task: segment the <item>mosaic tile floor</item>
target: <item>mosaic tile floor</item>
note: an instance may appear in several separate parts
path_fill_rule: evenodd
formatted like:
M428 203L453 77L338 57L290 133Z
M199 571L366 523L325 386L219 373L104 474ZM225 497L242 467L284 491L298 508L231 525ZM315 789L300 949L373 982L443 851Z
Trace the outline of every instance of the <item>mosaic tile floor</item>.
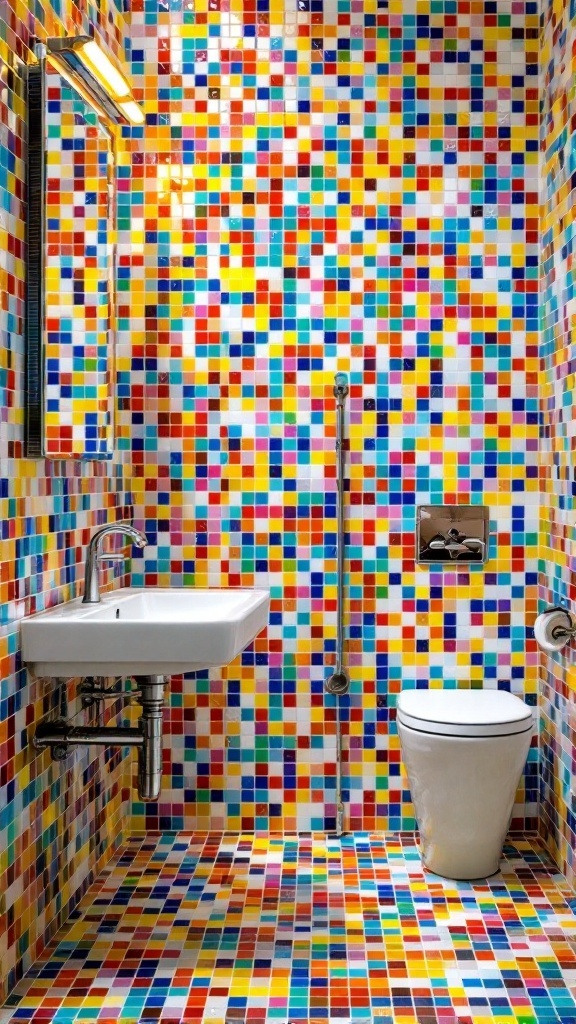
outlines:
M507 845L500 874L477 884L450 882L422 871L413 835L388 836L357 834L338 839L315 836L261 838L248 835L172 834L160 837L133 838L97 880L68 923L10 998L11 1011L0 1011L0 1020L135 1024L140 1021L187 1022L313 1022L379 1021L398 1024L576 1024L576 898L530 838Z

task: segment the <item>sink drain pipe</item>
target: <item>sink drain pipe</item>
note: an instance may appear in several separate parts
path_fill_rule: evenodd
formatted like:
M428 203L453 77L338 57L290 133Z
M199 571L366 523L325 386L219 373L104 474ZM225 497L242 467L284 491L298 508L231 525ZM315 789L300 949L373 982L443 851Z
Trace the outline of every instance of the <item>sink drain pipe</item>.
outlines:
M336 658L334 671L325 681L325 692L336 695L343 695L349 693L350 681L343 664L344 652L344 595L345 539L344 504L345 467L344 412L346 398L349 392L347 375L343 373L336 373L333 391L336 402L337 418L336 441L337 469L337 621ZM336 835L342 835L343 829L344 806L342 796L342 726L340 712L340 704L338 701L337 712L336 785Z
M146 802L156 801L160 795L162 771L162 744L164 685L164 676L152 676L148 677L139 677L136 681L141 691L140 702L142 706L142 714L139 724L145 741L138 753L139 764L138 787L140 799Z
M142 714L136 727L75 726L63 718L39 724L32 741L35 750L42 751L49 747L52 759L58 761L66 759L74 746L82 745L119 747L132 746L138 748L138 793L141 800L147 802L158 800L161 789L162 765L162 737L164 690L164 676L135 676L138 689L138 700L142 707ZM123 696L122 691L105 691L99 688L82 687L83 697L92 697L95 701ZM130 696L130 690L124 696Z

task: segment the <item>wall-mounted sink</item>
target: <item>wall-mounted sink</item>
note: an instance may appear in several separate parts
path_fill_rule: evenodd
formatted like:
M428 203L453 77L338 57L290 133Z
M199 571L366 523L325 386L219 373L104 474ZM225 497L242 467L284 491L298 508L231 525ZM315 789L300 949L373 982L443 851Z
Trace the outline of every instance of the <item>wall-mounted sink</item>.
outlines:
M150 589L128 587L104 594L98 604L83 604L80 598L22 620L22 656L31 671L38 676L66 677L99 675L106 676L171 675L223 666L232 661L257 635L267 624L270 598L267 590L162 588Z

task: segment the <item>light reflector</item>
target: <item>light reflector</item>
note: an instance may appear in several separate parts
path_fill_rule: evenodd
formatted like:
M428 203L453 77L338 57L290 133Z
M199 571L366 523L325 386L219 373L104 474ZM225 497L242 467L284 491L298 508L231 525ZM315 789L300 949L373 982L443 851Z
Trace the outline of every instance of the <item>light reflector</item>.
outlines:
M128 121L133 124L142 124L145 119L143 112L132 96L130 84L113 60L109 57L96 41L87 35L48 39L46 45L48 57L61 73L63 65L67 71L66 76L76 88L79 81L100 106L113 121Z
M79 57L89 68L100 83L114 99L118 100L130 97L130 86L124 76L95 41L92 39L78 46L77 51Z
M140 124L144 122L144 114L140 106L134 99L132 99L125 101L119 101L118 105L127 118L134 124Z

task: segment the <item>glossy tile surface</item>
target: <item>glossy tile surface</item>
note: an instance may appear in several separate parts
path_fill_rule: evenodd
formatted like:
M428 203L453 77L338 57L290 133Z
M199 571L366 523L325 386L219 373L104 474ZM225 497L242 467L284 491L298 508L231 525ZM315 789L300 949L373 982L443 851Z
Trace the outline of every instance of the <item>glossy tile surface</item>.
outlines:
M56 717L61 709L84 718L73 688L31 679L21 661L19 628L21 617L79 594L83 583L85 546L96 527L132 515L119 457L104 463L26 458L24 453L26 222L26 143L28 132L23 69L31 59L34 38L95 33L120 60L127 29L123 0L10 0L0 5L0 649L0 999L40 953L120 839L129 804L127 760L116 753L82 749L65 762L53 763L47 753L37 755L29 744L36 724L48 715ZM84 232L87 217L83 202L76 215L78 231ZM104 582L109 585L121 569L104 569Z
M346 783L352 828L405 830L414 826L413 808L400 776L394 705L400 688L494 686L536 700L537 656L530 628L535 617L539 502L538 311L539 215L538 6L535 2L446 0L132 0L130 35L133 84L147 124L130 132L119 171L119 430L139 522L151 543L133 562L135 585L266 586L273 595L269 628L234 664L185 686L174 680L166 720L165 783L159 804L133 804L136 828L296 831L334 827L335 699L324 696L324 680L333 667L336 635L335 434L334 372L349 373L347 474L346 657L352 680L350 698L342 701ZM414 563L417 504L486 504L490 520L490 559L485 566L422 567ZM538 752L533 749L514 810L517 827L535 826Z
M529 839L507 844L500 874L474 884L450 882L422 871L413 836L357 834L333 840L322 835L278 838L179 834L131 839L90 890L69 922L52 943L49 958L39 962L12 994L13 1021L91 1021L136 1024L140 1021L190 1022L291 1022L382 1021L392 1024L575 1024L576 1012L575 900L561 877Z
M576 416L576 365L574 359L574 332L576 324L576 283L574 251L576 232L574 120L576 116L576 97L573 86L576 69L576 9L574 4L555 1L544 4L541 58L542 103L542 215L541 398L543 425L540 449L542 501L539 592L540 608L562 604L573 608L576 601L576 582L574 559L576 537L575 518L574 427ZM541 730L541 825L551 851L571 883L576 882L576 796L573 783L576 758L576 657L573 645L554 655L540 656Z

